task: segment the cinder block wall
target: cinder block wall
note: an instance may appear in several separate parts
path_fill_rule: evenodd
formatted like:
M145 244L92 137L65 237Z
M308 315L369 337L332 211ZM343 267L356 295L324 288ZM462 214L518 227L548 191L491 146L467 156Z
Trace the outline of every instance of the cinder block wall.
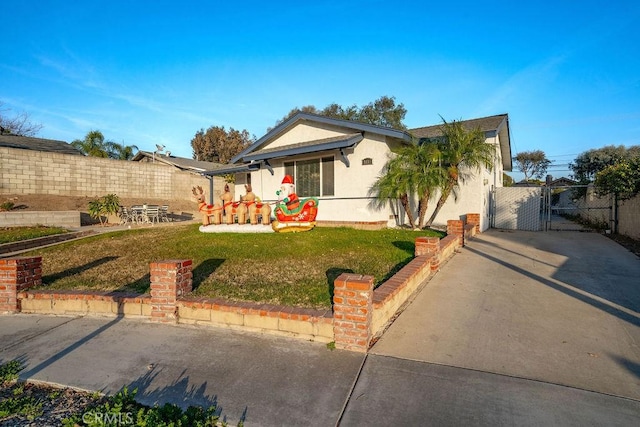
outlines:
M619 233L636 239L640 239L640 194L631 199L619 202L618 218L619 224Z
M191 187L201 185L208 194L209 182L206 178L180 170L168 165L157 163L135 162L42 152L29 150L0 147L0 194L40 194L99 197L109 194L116 194L120 197L131 198L143 197L156 199L185 200L192 200ZM215 178L214 185L215 190L218 195L224 186L223 178Z

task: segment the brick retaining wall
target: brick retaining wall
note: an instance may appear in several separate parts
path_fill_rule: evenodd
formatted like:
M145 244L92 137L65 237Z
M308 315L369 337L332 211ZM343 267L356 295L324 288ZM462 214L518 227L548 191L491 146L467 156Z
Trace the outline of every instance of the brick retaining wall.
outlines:
M150 264L151 288L150 294L139 294L108 292L28 290L41 283L41 257L0 259L0 312L83 315L87 314L144 318L157 322L221 326L295 337L322 342L335 342L336 347L353 351L366 352L372 343L388 326L416 292L465 241L477 233L476 223L452 222L451 234L442 239L423 237L416 238L415 258L387 281L374 289L374 280L372 276L344 273L334 280L333 310L320 310L247 302L238 302L189 296L192 286L192 260L166 260Z

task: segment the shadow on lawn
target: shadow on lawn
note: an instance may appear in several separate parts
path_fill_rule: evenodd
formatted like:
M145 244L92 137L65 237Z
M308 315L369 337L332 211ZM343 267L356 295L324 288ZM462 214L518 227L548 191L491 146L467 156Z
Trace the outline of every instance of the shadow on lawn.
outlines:
M65 277L76 275L88 270L119 258L118 256L107 256L95 260L80 266L78 266L56 273L48 275L42 277L42 283L51 283L61 279Z
M396 241L392 242L392 244L399 249L400 249L404 251L413 256L415 252L415 242L411 241Z
M193 274L192 278L193 282L191 287L194 292L202 283L205 280L224 263L225 259L208 259L203 261L194 268L192 272ZM134 291L140 293L148 293L150 290L150 273L146 274L133 282L127 284L119 289L119 291Z
M334 287L334 282L341 274L346 273L354 273L354 271L350 269L340 268L329 268L325 273L327 279L329 298L333 307Z

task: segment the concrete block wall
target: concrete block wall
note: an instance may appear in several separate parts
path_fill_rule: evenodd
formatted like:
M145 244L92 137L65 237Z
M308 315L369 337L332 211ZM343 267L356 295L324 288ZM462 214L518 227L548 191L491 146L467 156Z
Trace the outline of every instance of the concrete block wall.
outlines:
M202 186L206 191L209 187L209 181L204 177L180 170L174 167L160 163L136 162L19 149L0 147L0 194L43 194L54 195L100 197L110 193L125 198L145 198L176 200L192 200L192 186ZM215 177L213 186L219 193L225 185L223 179Z
M51 226L55 226L67 228L76 228L81 226L81 214L77 211L14 211L10 212L0 212L0 226L11 227L40 225Z
M635 239L640 239L640 195L638 195L631 199L618 202L618 231L619 233Z

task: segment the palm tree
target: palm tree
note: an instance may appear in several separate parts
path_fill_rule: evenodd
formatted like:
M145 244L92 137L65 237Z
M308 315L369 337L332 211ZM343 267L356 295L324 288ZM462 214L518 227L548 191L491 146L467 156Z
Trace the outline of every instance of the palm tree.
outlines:
M111 158L121 160L129 160L134 157L134 150L138 150L138 147L134 145L128 146L110 141L106 141L104 136L99 130L89 131L83 140L75 140L70 144L88 156L107 158Z
M110 157L109 155L108 144L100 131L96 130L89 131L83 140L75 140L71 142L72 146L79 150L84 154L88 156L105 158Z
M390 199L398 199L407 215L409 223L412 228L421 228L423 223L429 200L436 189L440 187L443 176L441 169L437 167L438 153L437 145L429 144L419 144L414 141L411 145L401 148L393 158L389 160L385 166L385 173L377 179L369 192L375 195L378 205L386 203ZM417 226L410 205L410 199L413 195L417 195L419 201L418 206L418 223Z
M441 187L446 177L443 170L439 165L440 152L438 148L435 144L416 144L411 146L405 151L409 159L408 163L411 167L407 171L416 193L419 199L418 206L418 228L423 228L424 220L427 210L429 201L437 189Z
M138 151L138 147L134 145L125 146L124 144L120 144L115 142L107 142L107 148L109 152L109 157L119 160L131 160L135 155L134 151Z
M402 156L398 156L389 160L385 166L385 173L379 177L373 185L370 191L376 197L377 205L380 207L384 205L391 199L398 199L400 202L407 216L411 228L415 228L415 223L412 211L410 207L409 196L413 193L412 184L406 177L406 159Z
M468 171L479 170L483 166L490 170L493 168L495 156L495 146L486 142L485 133L479 128L467 131L460 121L447 122L443 119L442 131L444 136L436 142L441 153L440 166L445 173L445 177L440 188L441 192L434 211L425 226L430 226L451 194L455 195L460 183L472 174Z

